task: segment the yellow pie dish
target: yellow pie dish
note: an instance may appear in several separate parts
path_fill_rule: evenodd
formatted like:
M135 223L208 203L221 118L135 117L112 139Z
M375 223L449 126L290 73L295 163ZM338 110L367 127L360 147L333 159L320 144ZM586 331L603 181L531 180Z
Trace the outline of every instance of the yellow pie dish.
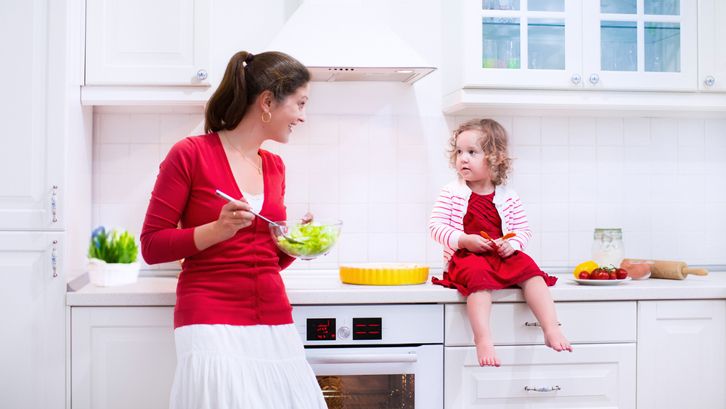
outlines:
M429 273L429 269L428 265L407 263L363 263L359 264L340 265L339 269L339 273L341 281L346 284L369 285L408 285L421 284L427 281Z

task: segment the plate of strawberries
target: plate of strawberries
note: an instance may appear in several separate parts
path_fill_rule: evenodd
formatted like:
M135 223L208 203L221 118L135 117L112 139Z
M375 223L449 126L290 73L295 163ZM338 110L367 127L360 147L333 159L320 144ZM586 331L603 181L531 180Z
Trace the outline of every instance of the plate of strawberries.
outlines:
M608 267L598 267L589 272L587 271L580 271L574 279L578 284L589 285L616 285L624 283L630 279L626 270L622 268Z

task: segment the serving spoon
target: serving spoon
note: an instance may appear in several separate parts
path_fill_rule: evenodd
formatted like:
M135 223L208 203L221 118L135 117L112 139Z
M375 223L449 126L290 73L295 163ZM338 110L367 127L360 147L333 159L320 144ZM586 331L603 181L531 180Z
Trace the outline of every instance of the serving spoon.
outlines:
M304 242L305 238L302 240L293 238L289 236L285 233L286 227L279 224L256 212L251 209L246 210L269 224L275 226L279 229L280 233L288 242L297 244L301 244ZM240 200L235 199L229 195L217 189L215 192L218 196L223 198L230 202L237 201Z

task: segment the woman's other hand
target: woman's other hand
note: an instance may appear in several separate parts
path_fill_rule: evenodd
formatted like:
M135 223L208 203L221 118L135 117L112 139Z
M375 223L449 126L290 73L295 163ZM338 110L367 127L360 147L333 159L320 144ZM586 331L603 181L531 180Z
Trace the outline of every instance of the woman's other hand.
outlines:
M309 212L305 212L307 213L301 218L301 224L307 224L312 222L314 218L313 214Z
M467 234L463 234L459 239L459 248L463 248L475 253L482 253L493 250L493 247L488 240L479 235Z

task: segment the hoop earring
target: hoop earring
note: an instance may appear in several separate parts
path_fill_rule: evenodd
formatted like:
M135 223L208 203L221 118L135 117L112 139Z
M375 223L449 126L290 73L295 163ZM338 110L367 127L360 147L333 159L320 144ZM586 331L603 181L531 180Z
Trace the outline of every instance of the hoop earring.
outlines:
M261 114L261 118L262 122L267 123L269 123L271 120L272 116L271 112L264 112Z

